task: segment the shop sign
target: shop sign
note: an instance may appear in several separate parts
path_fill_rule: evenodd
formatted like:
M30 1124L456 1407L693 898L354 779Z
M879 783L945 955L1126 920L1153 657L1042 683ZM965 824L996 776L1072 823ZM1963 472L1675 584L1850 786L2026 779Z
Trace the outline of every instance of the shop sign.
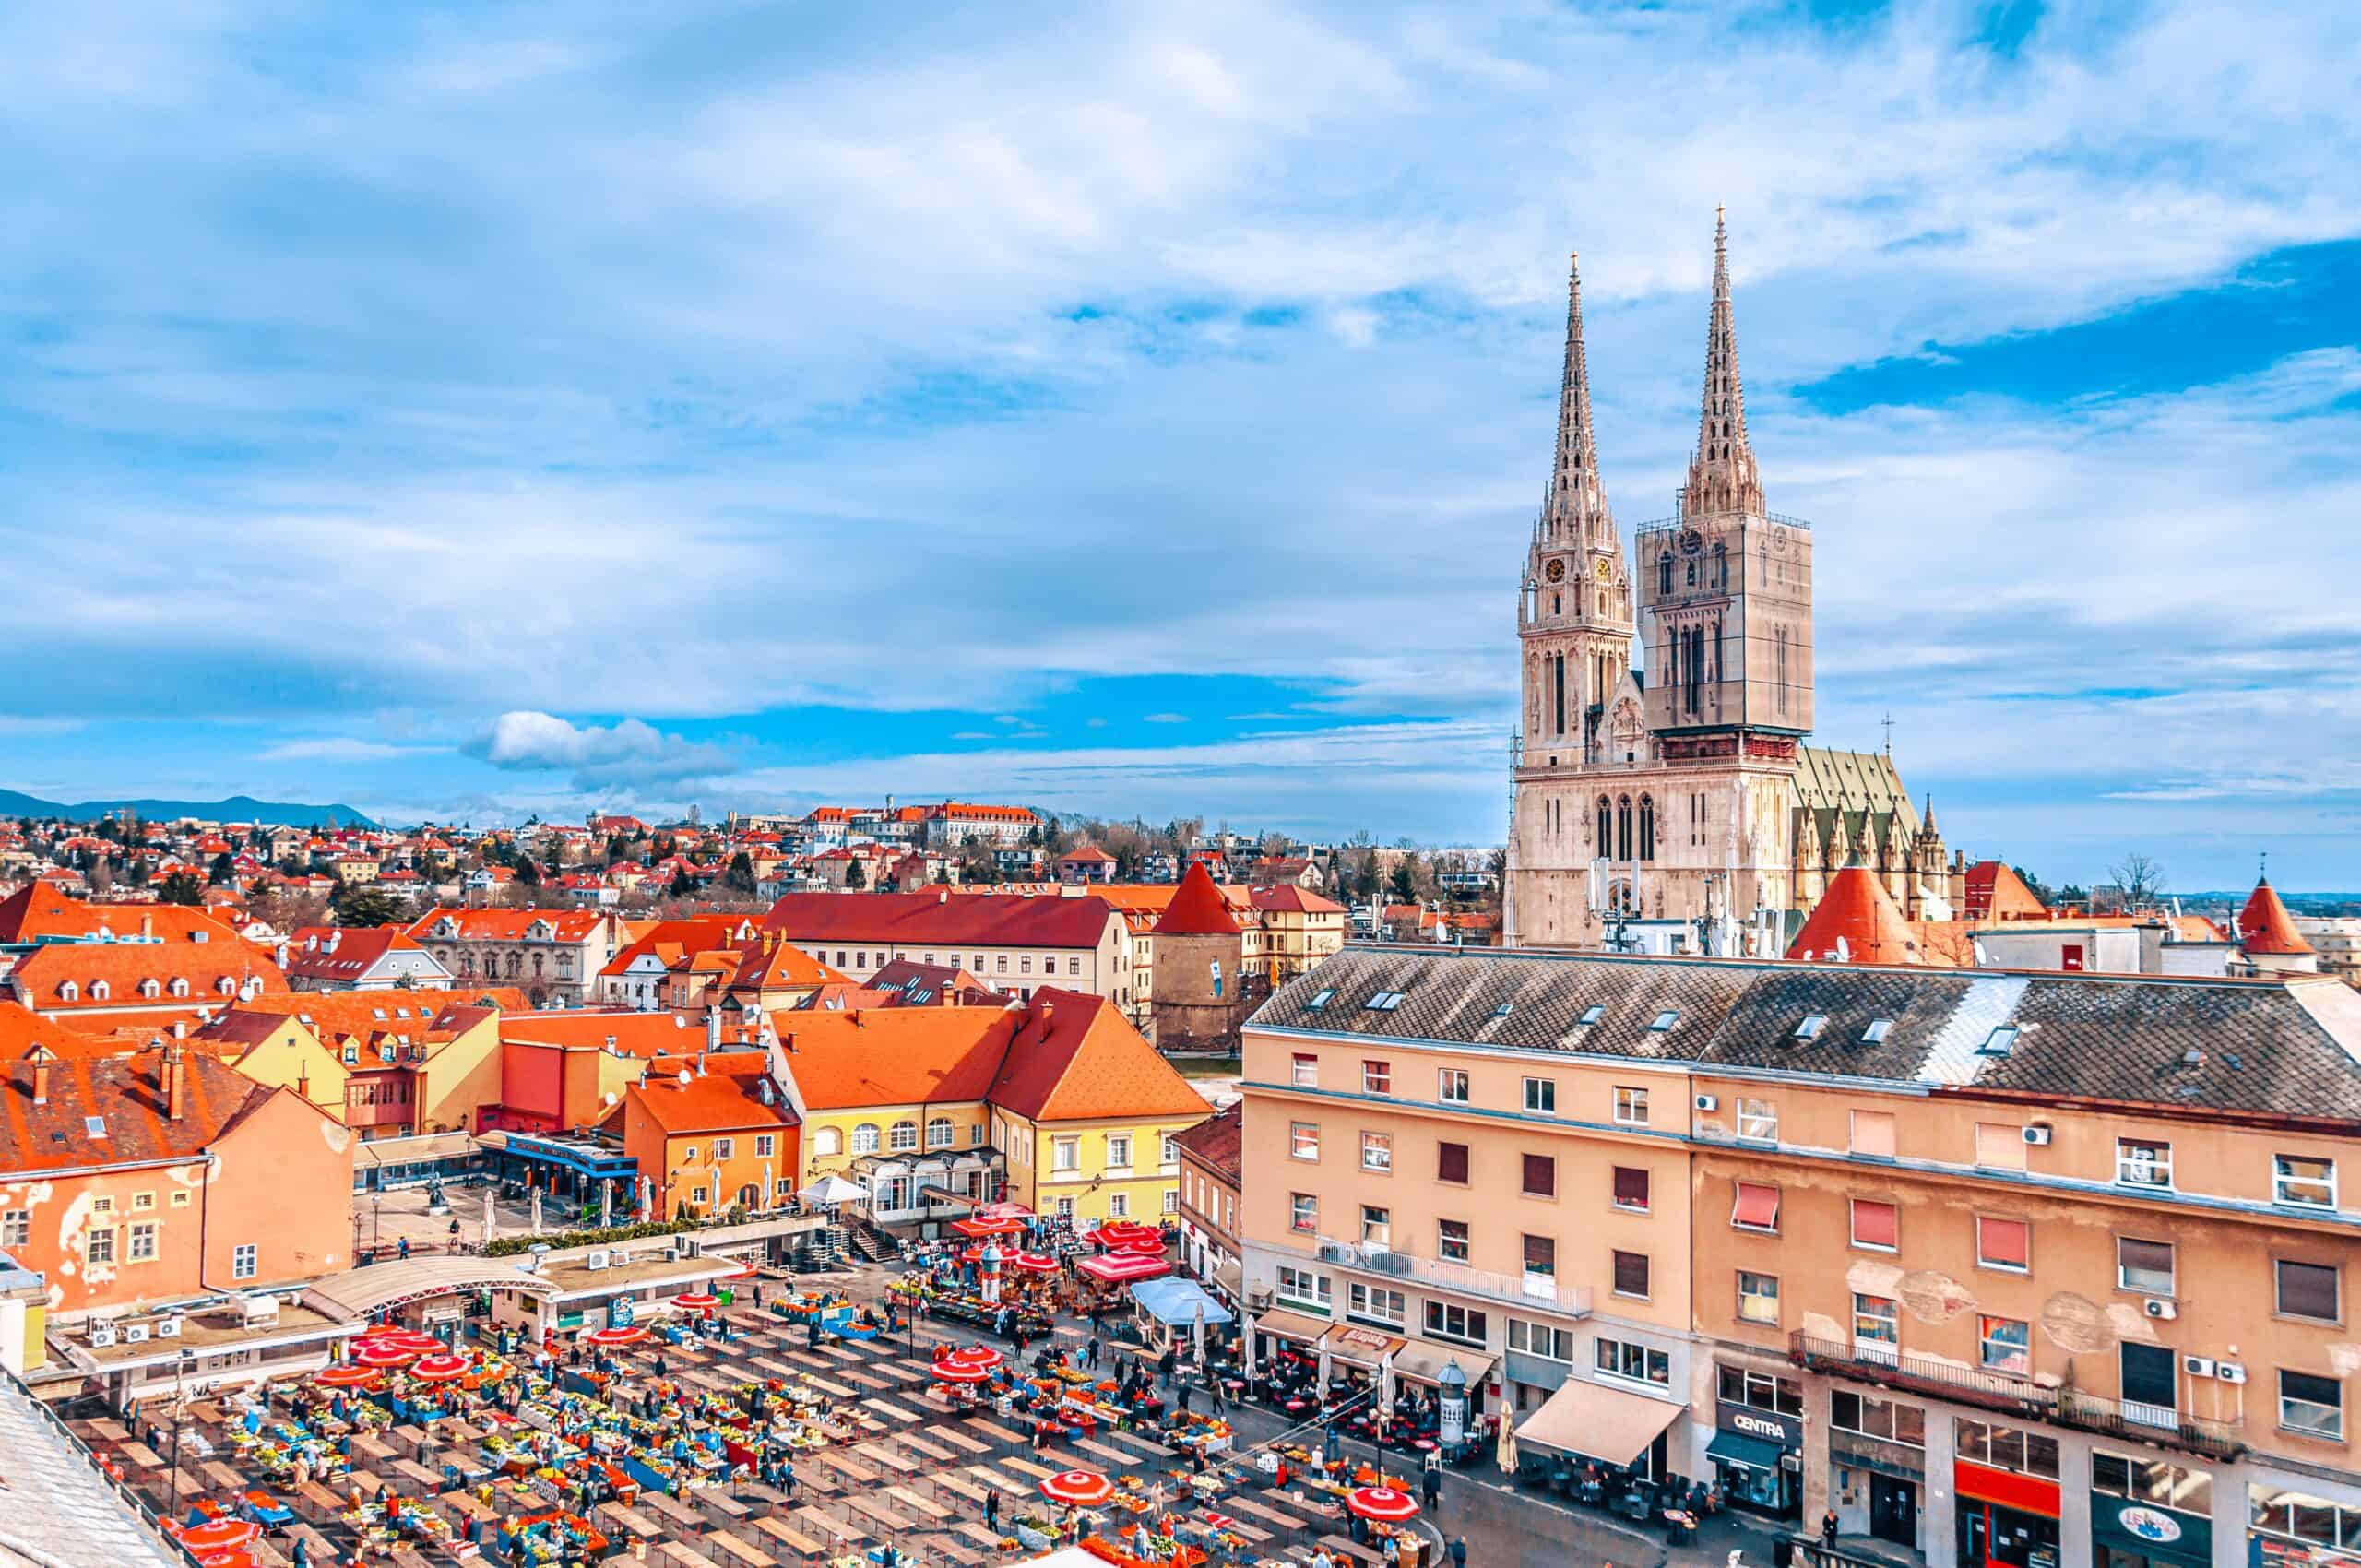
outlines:
M2201 1562L2211 1562L2211 1520L2207 1516L2094 1492L2090 1502L2094 1538L2100 1543L2130 1552Z
M1724 1402L1717 1405L1717 1423L1721 1429L1775 1444L1788 1451L1800 1451L1803 1445L1802 1422L1797 1419L1744 1405Z
M1394 1336L1371 1329L1358 1327L1341 1327L1329 1336L1332 1347L1345 1348L1373 1358L1383 1355L1397 1343Z

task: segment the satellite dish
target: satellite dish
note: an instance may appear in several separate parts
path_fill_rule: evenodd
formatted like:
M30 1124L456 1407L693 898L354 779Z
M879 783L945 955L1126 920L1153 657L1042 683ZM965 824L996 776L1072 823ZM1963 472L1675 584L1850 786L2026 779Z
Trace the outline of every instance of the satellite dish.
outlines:
M679 1071L677 1077L679 1084L682 1087L688 1086L692 1080L692 1075L688 1069L684 1067Z
M675 1013L673 1019L676 1028L685 1028L688 1021L682 1016Z
M616 1102L617 1098L614 1092L609 1091L602 1096L602 1104L611 1108Z

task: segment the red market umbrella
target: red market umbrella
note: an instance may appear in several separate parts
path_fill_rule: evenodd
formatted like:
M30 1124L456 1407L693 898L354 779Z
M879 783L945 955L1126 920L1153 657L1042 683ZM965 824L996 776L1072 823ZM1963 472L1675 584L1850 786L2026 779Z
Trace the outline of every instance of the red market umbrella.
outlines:
M1133 1242L1152 1241L1161 1244L1163 1235L1157 1229L1130 1220L1118 1220L1100 1225L1090 1238L1104 1246L1120 1246Z
M181 1543L192 1552L200 1553L227 1550L245 1546L261 1537L261 1528L251 1521L223 1516L184 1529L180 1536Z
M1018 1203L1004 1201L992 1204L981 1210L978 1218L985 1219L1024 1219L1031 1217L1034 1212L1026 1206Z
M464 1377L472 1370L472 1362L466 1357L451 1354L436 1354L421 1358L409 1369L409 1375L422 1382L433 1383L453 1382Z
M975 1218L952 1221L950 1229L964 1237L977 1239L1013 1234L1024 1229L1023 1221L1013 1218Z
M196 1560L200 1568L254 1568L252 1556L241 1549L201 1553Z
M586 1342L604 1348L624 1347L645 1342L651 1336L648 1328L635 1324L624 1325L611 1325L590 1331L583 1336Z
M998 1369L1004 1361L1003 1353L992 1348L979 1345L942 1351L935 1358L937 1365L948 1364L988 1372Z
M1144 1255L1161 1256L1165 1248L1161 1238L1121 1242L1109 1248L1109 1253L1116 1255Z
M1139 1253L1116 1253L1082 1259L1076 1265L1081 1272L1104 1284L1126 1284L1159 1277L1169 1272L1169 1266L1160 1256L1150 1256Z
M381 1342L364 1342L355 1347L350 1358L352 1363L361 1367L384 1369L401 1366L419 1358L423 1352L420 1349Z
M931 1365L931 1374L936 1382L950 1384L972 1384L986 1382L991 1375L990 1371L984 1367L938 1360Z
M710 1293L697 1292L686 1292L671 1297L671 1304L678 1308L692 1311L705 1311L713 1309L719 1304L718 1297Z
M327 1368L314 1374L312 1380L315 1385L330 1388L357 1388L371 1385L379 1381L379 1372L372 1367L348 1364Z
M1088 1507L1105 1503L1113 1493L1113 1484L1105 1475L1075 1468L1055 1474L1040 1482L1039 1490L1044 1497L1053 1502L1074 1506Z
M1356 1489L1346 1494L1346 1507L1355 1515L1370 1521L1398 1524L1414 1519L1420 1511L1418 1502L1406 1492L1383 1486L1367 1486Z
M365 1333L358 1337L356 1344L380 1345L409 1349L422 1353L443 1350L444 1342L433 1335L419 1331L386 1328Z
M1047 1273L1055 1271L1059 1266L1059 1261L1053 1256L1014 1251L1003 1258L1003 1266L1012 1270L1027 1273Z

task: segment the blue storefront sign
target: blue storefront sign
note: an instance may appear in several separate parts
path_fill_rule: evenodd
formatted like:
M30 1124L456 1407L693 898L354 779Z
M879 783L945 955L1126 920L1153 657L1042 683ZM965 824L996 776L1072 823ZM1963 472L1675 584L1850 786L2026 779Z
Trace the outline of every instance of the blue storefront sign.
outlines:
M2094 1491L2090 1499L2094 1540L2098 1545L2159 1561L2189 1564L2192 1568L2210 1568L2212 1559L2211 1521L2208 1516Z

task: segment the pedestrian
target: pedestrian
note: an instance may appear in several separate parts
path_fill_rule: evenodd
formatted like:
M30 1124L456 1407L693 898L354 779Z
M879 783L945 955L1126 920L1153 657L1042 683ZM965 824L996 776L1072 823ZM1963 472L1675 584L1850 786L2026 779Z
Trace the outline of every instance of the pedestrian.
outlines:
M1221 1379L1216 1376L1209 1380L1210 1408L1213 1415L1222 1418L1227 1412L1226 1392Z
M1422 1506L1430 1513L1439 1507L1442 1491L1442 1472L1439 1451L1430 1453L1421 1473L1421 1488Z
M1088 1369L1095 1371L1099 1367L1102 1354L1102 1345L1094 1327L1086 1348L1086 1364Z
M999 1491L994 1489L987 1491L985 1508L985 1524L988 1530L997 1533L1001 1506Z
M406 1262L410 1254L410 1241L407 1236L402 1236L397 1242L397 1258Z
M294 1540L291 1555L291 1568L309 1568L309 1557L308 1550L303 1538L299 1537Z
M1465 1568L1467 1550L1464 1535L1453 1536L1449 1550L1453 1568Z
M1833 1509L1830 1508L1824 1512L1820 1524L1820 1531L1824 1546L1833 1550L1835 1545L1839 1532L1839 1519Z

